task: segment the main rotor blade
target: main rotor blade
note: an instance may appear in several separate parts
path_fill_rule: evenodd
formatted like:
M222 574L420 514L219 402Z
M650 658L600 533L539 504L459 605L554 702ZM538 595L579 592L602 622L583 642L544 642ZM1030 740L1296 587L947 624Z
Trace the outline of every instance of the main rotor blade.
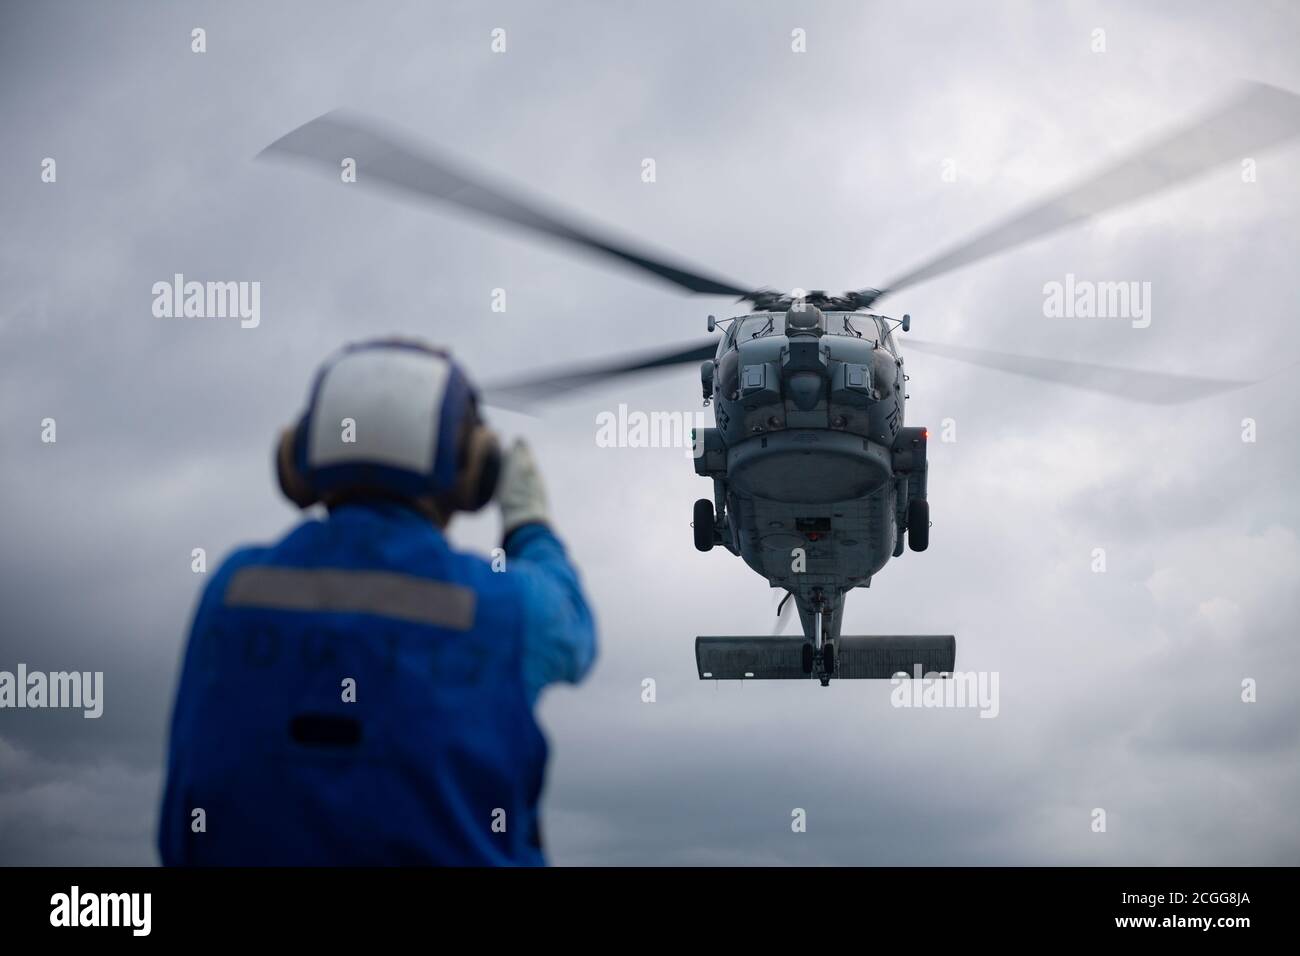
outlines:
M1300 133L1300 96L1268 85L1251 83L1214 111L1058 195L1037 204L997 226L975 236L895 279L877 294L865 289L871 303L888 294L1047 235L1064 227L1179 184L1229 160L1238 160L1283 142Z
M613 257L691 292L742 297L752 290L645 253L624 242L601 235L599 231L540 208L536 203L482 182L425 148L406 144L345 113L334 110L304 124L267 147L261 156L302 159L337 176L344 157L356 160L358 183L376 182L397 190L439 200Z
M530 404L558 398L576 390L598 385L627 374L711 359L716 354L718 339L713 339L677 349L646 354L630 360L624 358L617 361L597 363L554 370L541 376L524 378L513 382L499 382L484 388L484 400L489 404L507 408L526 409Z
M1018 375L1116 396L1144 403L1168 405L1189 402L1256 384L1256 381L1227 380L1115 367L1050 358L1015 354L919 340L908 335L900 339L903 347Z

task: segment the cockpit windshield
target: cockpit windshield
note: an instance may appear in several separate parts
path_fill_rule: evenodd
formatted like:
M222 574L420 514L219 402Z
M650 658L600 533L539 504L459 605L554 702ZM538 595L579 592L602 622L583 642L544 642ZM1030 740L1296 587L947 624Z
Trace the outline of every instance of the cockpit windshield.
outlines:
M827 334L863 338L878 342L881 338L881 328L874 317L861 313L839 312L826 312L825 317ZM735 342L740 343L751 339L772 335L783 335L785 330L785 313L774 312L748 316L740 320L735 335Z
M784 333L784 313L769 313L750 316L741 320L736 335L737 343L773 334L780 335Z

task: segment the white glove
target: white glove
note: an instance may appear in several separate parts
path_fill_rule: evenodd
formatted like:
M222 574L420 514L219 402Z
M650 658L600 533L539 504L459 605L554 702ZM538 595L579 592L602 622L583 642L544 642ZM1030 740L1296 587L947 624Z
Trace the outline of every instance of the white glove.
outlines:
M497 492L497 499L502 513L503 537L524 524L536 522L549 523L549 514L545 491L537 465L529 448L522 439L517 439L505 457Z

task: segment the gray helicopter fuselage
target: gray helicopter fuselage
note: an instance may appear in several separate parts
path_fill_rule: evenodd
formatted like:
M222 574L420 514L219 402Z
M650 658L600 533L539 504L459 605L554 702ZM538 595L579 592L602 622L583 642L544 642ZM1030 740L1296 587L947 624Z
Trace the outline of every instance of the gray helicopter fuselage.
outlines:
M824 312L806 305L806 313L756 313L733 320L714 358L701 369L705 393L714 403L716 427L704 431L696 460L697 473L713 478L717 541L796 600L807 636L814 637L814 607L823 609L823 640L839 637L844 592L867 585L893 555L900 554L909 501L925 495L925 430L904 428L905 382L902 359L886 319L858 312Z

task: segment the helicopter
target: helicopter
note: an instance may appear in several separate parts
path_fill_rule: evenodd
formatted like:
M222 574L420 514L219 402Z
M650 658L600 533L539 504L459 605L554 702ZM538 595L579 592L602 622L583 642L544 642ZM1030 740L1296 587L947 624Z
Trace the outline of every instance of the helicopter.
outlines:
M695 473L712 481L713 494L694 503L692 526L696 549L730 551L784 594L777 619L792 599L800 617L801 636L697 636L696 663L700 679L851 679L888 679L899 673L948 676L956 669L954 635L842 636L845 596L870 582L892 558L928 549L931 524L927 494L927 428L905 424L907 385L902 338L910 349L1010 373L1154 404L1188 402L1256 383L1122 368L919 340L910 335L911 316L895 319L873 310L885 297L1189 180L1217 166L1280 144L1300 133L1300 96L1265 84L1247 83L1213 110L1100 171L935 256L884 285L834 295L821 290L781 292L734 282L651 252L469 172L461 164L349 113L333 110L298 127L266 148L262 156L301 162L337 177L341 162L352 159L363 183L445 203L613 259L692 294L732 297L749 308L730 318L708 317L707 329L721 337L594 365L561 369L485 390L490 403L537 402L636 372L699 363L702 400L714 409L715 426L693 434Z

